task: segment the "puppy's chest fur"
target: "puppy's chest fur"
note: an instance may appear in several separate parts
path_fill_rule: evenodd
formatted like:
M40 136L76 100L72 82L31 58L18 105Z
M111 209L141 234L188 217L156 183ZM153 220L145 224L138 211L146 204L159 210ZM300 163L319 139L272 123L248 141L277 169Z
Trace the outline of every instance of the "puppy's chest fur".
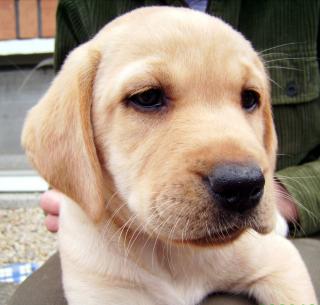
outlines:
M166 245L158 240L145 238L134 235L130 237L113 227L110 223L106 223L101 229L92 224L78 205L66 197L61 210L59 240L64 284L69 302L76 296L77 300L94 299L100 301L91 304L106 304L109 297L108 293L113 293L120 287L135 291L142 290L144 295L159 301L155 304L174 304L193 305L198 303L211 292L226 290L229 285L234 286L233 280L227 280L230 268L237 270L236 266L231 262L237 248L232 246L220 246L215 249L205 248L194 248L171 245ZM127 238L127 243L123 244L123 238ZM241 261L238 256L237 263Z

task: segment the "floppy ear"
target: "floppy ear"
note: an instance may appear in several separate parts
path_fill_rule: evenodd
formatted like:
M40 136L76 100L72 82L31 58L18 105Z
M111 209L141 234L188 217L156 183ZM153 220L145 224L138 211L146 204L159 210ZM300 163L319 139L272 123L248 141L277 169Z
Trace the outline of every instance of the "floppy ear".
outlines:
M94 142L91 120L92 93L95 75L100 59L100 53L88 43L74 50L67 59L61 71L56 77L48 91L36 106L32 108L27 117L22 134L22 143L30 160L38 171L48 182L54 188L64 193L79 204L84 209L94 222L98 222L104 213L105 191L102 172Z

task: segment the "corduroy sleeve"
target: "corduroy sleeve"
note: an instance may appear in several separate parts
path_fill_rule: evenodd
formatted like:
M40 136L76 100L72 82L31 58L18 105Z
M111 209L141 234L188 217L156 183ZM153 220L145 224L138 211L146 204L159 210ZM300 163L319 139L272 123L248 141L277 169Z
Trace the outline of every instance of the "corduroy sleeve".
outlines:
M64 17L58 14L57 15L57 29L55 43L54 62L54 66L55 72L59 71L69 51L73 49L78 45L76 40L69 28Z
M276 175L295 201L297 205L299 216L300 230L298 227L295 235L302 236L311 235L320 232L320 158L319 160L307 163L303 165L289 167L277 172Z
M60 0L58 5L56 18L57 22L56 40L55 49L55 70L58 71L61 67L65 59L71 50L90 39L106 24L118 16L127 12L144 4L144 1L122 1L86 0ZM154 5L158 2L155 0Z
M88 32L85 25L85 20L81 13L81 9L84 10L86 9L85 3L82 1L60 0L58 5L56 18L57 22L56 21L57 26L55 42L55 52L54 56L55 68L55 72L59 71L65 59L70 51L82 43L88 40Z

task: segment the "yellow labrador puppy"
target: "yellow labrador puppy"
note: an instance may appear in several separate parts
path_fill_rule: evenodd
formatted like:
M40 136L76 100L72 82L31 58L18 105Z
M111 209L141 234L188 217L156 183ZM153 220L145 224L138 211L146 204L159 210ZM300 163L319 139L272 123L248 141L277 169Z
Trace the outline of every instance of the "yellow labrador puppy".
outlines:
M248 294L264 304L316 304L316 297L306 269L297 251L289 241L273 233L275 218L273 175L275 164L276 141L270 106L269 86L265 70L260 58L243 36L220 20L205 14L182 8L152 7L136 10L117 19L106 26L91 40L72 52L43 99L29 113L23 133L23 144L34 166L51 185L66 195L61 211L59 236L65 294L70 305L139 304L193 305L198 303L210 293L220 291Z

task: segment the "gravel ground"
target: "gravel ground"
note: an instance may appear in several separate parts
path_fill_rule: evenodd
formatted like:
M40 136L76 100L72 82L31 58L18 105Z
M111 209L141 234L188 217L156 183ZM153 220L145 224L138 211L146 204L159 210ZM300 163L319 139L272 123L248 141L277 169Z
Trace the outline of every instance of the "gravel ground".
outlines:
M0 266L20 262L20 263L33 262L43 263L50 256L56 251L57 243L57 235L48 232L43 224L44 218L43 211L38 207L34 207L32 208L0 209L0 250Z
M7 208L2 197L1 196L0 217L0 267L10 264L15 263L37 262L41 264L56 251L57 245L57 236L47 231L43 223L44 221L44 215L42 209L31 205L27 208ZM17 285L13 284L0 283L0 305L5 305L17 287ZM10 200L11 206L15 206L13 204ZM22 200L18 200L20 205L21 201Z

